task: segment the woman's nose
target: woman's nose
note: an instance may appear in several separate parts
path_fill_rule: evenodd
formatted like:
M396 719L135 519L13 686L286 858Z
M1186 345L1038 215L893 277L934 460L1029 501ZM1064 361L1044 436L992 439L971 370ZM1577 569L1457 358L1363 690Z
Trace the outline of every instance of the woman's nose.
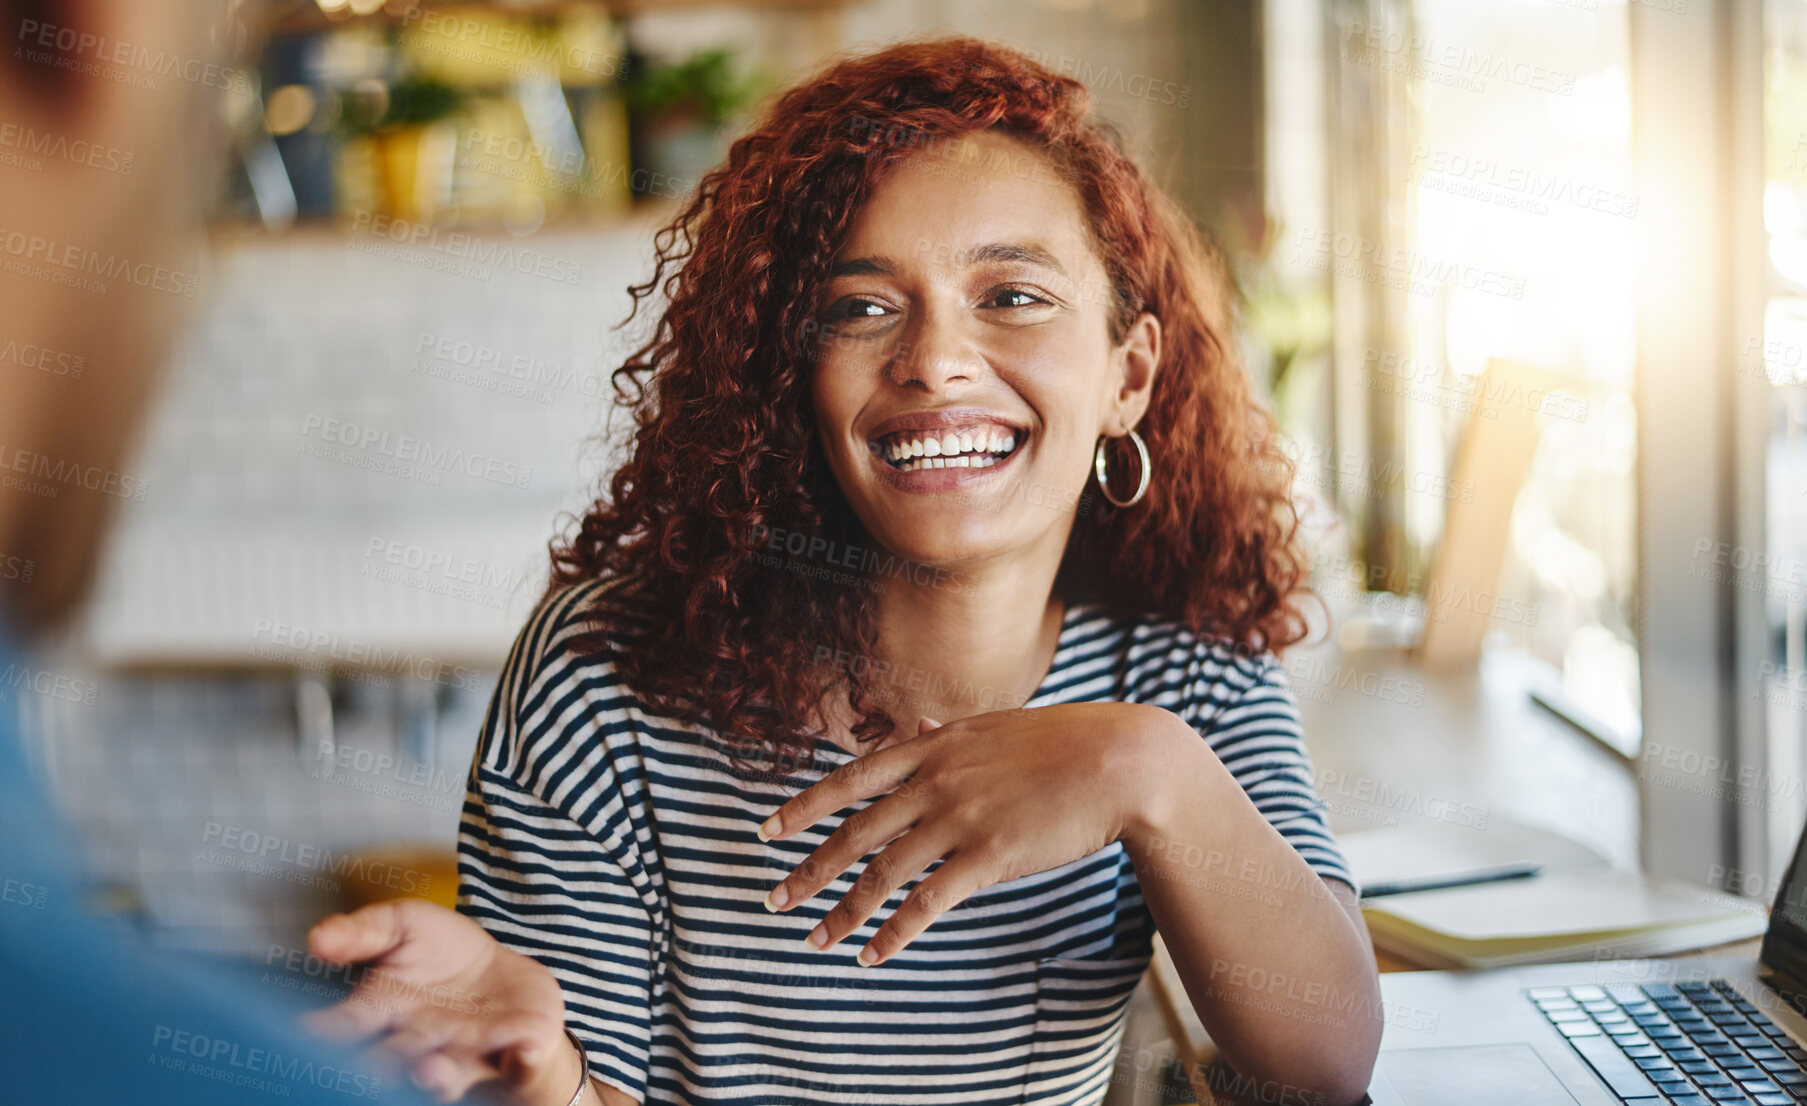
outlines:
M971 334L945 311L926 310L918 313L915 323L908 331L888 367L888 375L893 382L903 386L915 384L932 392L942 391L952 384L978 382L986 373L986 364L973 343Z

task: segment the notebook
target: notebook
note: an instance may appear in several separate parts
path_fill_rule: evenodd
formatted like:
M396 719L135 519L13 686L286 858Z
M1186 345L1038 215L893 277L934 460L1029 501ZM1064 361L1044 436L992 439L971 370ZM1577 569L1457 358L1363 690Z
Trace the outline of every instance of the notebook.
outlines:
M1565 961L1658 956L1760 936L1768 924L1765 904L1685 882L1618 870L1601 854L1561 835L1495 817L1484 832L1456 825L1425 825L1360 831L1338 836L1345 855L1361 887L1436 880L1518 864L1538 864L1539 875L1436 890L1410 891L1362 901L1364 915L1376 948L1433 968L1485 968Z

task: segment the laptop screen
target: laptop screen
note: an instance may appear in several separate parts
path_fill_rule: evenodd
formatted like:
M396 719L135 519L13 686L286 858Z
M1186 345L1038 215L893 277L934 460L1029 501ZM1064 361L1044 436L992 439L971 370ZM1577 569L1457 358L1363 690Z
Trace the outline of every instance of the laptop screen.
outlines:
M1762 966L1783 977L1788 984L1787 990L1798 994L1807 990L1807 829L1798 840L1794 855L1777 891L1772 907L1770 922L1764 938L1760 958Z

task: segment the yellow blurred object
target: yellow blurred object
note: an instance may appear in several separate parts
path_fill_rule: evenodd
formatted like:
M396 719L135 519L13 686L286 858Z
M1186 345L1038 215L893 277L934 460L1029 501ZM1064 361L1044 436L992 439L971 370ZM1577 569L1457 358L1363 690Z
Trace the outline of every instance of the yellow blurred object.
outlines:
M564 86L593 86L612 82L620 72L622 52L616 26L604 7L577 4L561 11L556 21L521 17L482 6L426 7L407 22L400 38L401 55L412 71L466 87L499 87L528 74L549 74Z
M578 215L620 216L632 208L626 110L618 84L626 49L620 26L602 3L569 3L531 15L468 4L422 8L405 19L398 43L399 59L412 75L453 85L467 93L448 154L450 187L440 192L441 176L420 167L429 149L379 139L370 159L376 174L374 207L410 221L442 222L446 214L458 225L503 225L518 234L521 226ZM573 127L538 133L526 117L530 100L547 110L560 101L533 98L549 88L561 93ZM432 165L442 150L434 145Z
M585 113L581 121L583 141L588 155L583 174L581 196L591 204L591 210L611 214L626 212L632 206L631 167L627 112L623 97L617 92L600 97Z
M560 83L566 86L604 85L613 83L621 75L625 56L624 42L618 26L605 7L598 5L576 5L562 11L559 18L558 35L561 41L560 62Z
M348 858L343 876L341 895L348 910L377 902L400 898L418 898L450 908L455 908L457 893L457 855L454 849L430 845L399 845L373 849L353 854Z
M490 95L474 97L464 111L465 124L456 138L455 202L460 218L473 222L510 221L513 215L536 202L548 220L576 213L611 216L625 214L632 206L625 106L618 92L588 90L576 116L582 148L562 151L543 149L534 139L517 99Z
M412 222L422 222L450 203L451 177L456 150L457 132L448 124L442 122L408 126L380 132L374 136L385 212Z
M275 89L267 99L265 111L265 126L271 135L280 136L295 133L313 121L316 111L316 99L312 90L306 85L290 84Z

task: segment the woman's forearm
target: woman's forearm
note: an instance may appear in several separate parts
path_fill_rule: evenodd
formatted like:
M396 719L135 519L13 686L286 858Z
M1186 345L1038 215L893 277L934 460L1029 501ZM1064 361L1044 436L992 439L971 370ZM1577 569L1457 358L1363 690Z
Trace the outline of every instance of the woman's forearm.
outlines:
M1375 1062L1383 1021L1374 957L1353 896L1344 885L1322 879L1264 817L1211 749L1179 717L1171 715L1166 739L1154 741L1143 814L1123 837L1150 912L1200 1019L1227 1061L1251 1080L1273 1080L1292 1093L1285 1101L1341 1106L1361 1100Z

